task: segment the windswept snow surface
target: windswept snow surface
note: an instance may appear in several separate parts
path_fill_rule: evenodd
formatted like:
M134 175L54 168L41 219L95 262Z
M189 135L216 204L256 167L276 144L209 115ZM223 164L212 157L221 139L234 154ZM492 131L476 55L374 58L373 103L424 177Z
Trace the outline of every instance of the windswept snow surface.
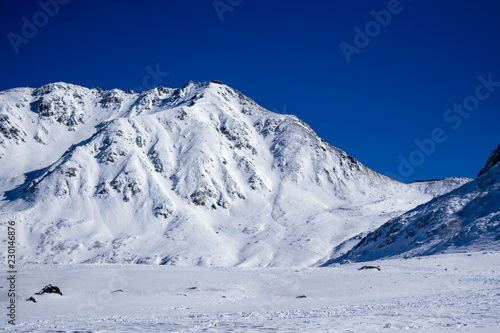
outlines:
M190 82L180 89L158 88L139 94L130 91L90 89L64 83L56 83L37 88L19 88L0 92L0 160L1 222L16 221L19 261L25 263L126 263L163 264L183 266L227 266L253 267L276 266L310 266L330 259L332 248L361 232L373 230L388 220L458 186L456 182L444 181L433 184L406 185L374 172L349 155L325 142L306 124L294 116L275 114L262 108L239 92L222 84Z
M143 265L26 265L18 268L18 312L16 330L24 332L132 332L255 332L259 331L296 332L388 332L401 330L439 332L498 332L500 328L500 252L477 252L404 259L396 259L370 262L365 264L379 266L380 270L359 270L365 263L356 263L319 268L246 268L179 267ZM49 283L59 287L64 295L50 294L34 295ZM35 296L36 303L24 301L31 296ZM1 293L2 304L6 304L6 293ZM9 328L4 318L0 327Z

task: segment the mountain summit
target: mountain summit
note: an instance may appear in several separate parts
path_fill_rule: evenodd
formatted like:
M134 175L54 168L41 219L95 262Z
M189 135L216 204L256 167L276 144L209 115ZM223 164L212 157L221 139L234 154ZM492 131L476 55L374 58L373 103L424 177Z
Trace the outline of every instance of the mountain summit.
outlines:
M25 263L128 263L236 266L309 266L327 259L333 247L361 232L375 229L389 219L469 181L464 179L419 186L403 184L373 171L348 154L324 141L304 122L293 116L276 114L266 110L238 91L216 82L190 83L179 89L159 87L139 94L131 91L91 89L64 83L56 83L37 88L17 88L0 92L0 189L4 193L1 205L3 221L14 220L19 230L19 259Z

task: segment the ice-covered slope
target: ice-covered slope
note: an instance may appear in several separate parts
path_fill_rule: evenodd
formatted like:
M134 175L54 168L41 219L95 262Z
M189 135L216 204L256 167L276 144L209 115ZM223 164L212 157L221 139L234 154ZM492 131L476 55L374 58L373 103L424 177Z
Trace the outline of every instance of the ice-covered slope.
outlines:
M376 230L361 238L347 254L330 262L357 261L366 261L395 256L411 256L437 254L444 252L453 252L477 250L500 250L500 164L498 158L500 151L500 145L491 156L478 178L449 193L439 197L408 212L397 218L391 220Z
M386 221L432 198L434 193L395 181L369 169L347 154L320 139L308 125L293 116L275 114L262 108L239 92L221 84L190 82L180 89L158 88L139 94L119 90L103 91L97 87L89 89L63 83L51 84L37 89L19 88L0 93L0 185L3 192L2 220L16 220L19 236L19 255L22 262L110 262L188 265L255 266L311 265L328 257L332 247L361 232L374 229ZM451 190L458 185L451 183L442 185L439 191Z

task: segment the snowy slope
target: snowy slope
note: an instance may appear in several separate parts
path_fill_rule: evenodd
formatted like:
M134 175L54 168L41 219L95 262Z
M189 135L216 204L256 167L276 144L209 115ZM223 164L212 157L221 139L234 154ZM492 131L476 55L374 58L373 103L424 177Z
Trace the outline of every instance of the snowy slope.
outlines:
M27 263L136 263L182 265L255 266L308 266L328 259L332 248L358 233L377 228L385 221L458 186L461 181L446 181L418 186L403 184L372 171L344 152L326 143L305 123L293 116L275 114L262 108L239 92L221 84L190 82L180 89L158 88L139 94L130 91L90 89L63 83L51 84L37 89L19 88L0 93L0 188L3 192L2 221L15 220L18 228L20 261Z
M455 189L473 180L469 178L449 177L446 178L441 180L416 181L409 184L411 187L416 189L420 192L431 195L435 197L440 196L449 192L453 189Z
M497 157L500 153L500 146L492 154L485 167L478 178L449 193L439 197L408 212L397 218L391 220L376 230L363 237L348 253L331 262L356 261L365 261L395 256L403 256L407 257L425 255L437 254L445 252L455 252L477 250L500 250L500 164Z

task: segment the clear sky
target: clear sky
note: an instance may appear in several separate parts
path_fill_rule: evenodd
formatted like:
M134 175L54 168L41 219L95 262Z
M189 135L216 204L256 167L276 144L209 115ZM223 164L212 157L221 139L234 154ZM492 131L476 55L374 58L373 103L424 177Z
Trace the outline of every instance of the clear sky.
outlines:
M89 87L96 86L106 89L148 88L156 85L179 87L188 81L220 80L250 97L267 109L295 115L304 120L329 143L346 151L374 170L407 181L455 176L474 177L500 142L500 2L489 0L422 0L344 1L324 0L308 1L282 0L202 0L85 1L81 0L1 0L0 5L0 90L23 86L38 87L47 83L61 81Z

